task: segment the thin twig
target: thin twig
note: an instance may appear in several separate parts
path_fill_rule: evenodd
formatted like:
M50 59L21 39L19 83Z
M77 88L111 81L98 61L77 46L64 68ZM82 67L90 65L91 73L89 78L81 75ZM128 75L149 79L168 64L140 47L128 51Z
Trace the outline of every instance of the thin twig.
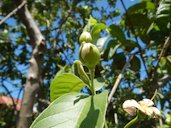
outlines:
M161 51L158 57L158 60L156 65L150 74L152 74L153 77L155 77L157 73L157 69L160 61L163 56L165 56L165 54L168 49L170 45L170 35L165 41L165 42Z
M111 100L120 82L123 77L125 71L130 61L133 59L134 55L131 55L128 60L125 64L121 72L116 80L116 81L109 95L108 99L108 103L110 103Z
M168 49L170 45L170 37L168 37L165 41L165 42L161 51L158 58L158 62L156 66L157 67L161 59L165 54L165 53Z
M11 12L5 17L0 21L0 25L4 22L10 17L14 14L26 4L26 1L23 1L20 5Z

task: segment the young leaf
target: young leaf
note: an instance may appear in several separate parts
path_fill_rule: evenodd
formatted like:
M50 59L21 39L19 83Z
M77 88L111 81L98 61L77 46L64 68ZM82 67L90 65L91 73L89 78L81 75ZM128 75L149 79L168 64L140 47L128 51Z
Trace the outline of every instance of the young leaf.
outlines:
M88 19L88 23L87 24L84 28L84 31L90 31L90 27L95 25L97 22L96 18L95 20L90 14L90 18Z
M96 45L100 52L102 52L104 48L105 42L106 44L107 39L109 39L109 36L108 36L98 39Z
M97 91L101 89L105 84L105 81L103 77L99 77L94 79L95 90Z
M101 30L105 29L106 27L106 25L102 23L97 23L97 25L96 23L92 29L91 33L93 41L92 39L92 42L94 44L95 44L100 35Z
M54 127L55 128L103 128L105 119L105 114L107 106L107 100L108 94L106 90L102 93L94 96L88 96L84 94L76 93L69 93L65 95L64 95L57 99L46 109L39 115L33 123L30 128L50 128Z
M86 85L81 79L76 76L72 74L66 73L64 73L64 74L56 76L52 82L50 88L50 97L51 101L53 101L59 97L67 93L74 92L80 92L82 88Z
M115 46L110 48L108 56L108 60L109 59L114 55L116 51L121 45L122 44L118 44Z
M60 71L57 72L56 76L58 76L64 73L71 73L71 67L68 65L66 65L63 67L60 65L57 66L61 68Z

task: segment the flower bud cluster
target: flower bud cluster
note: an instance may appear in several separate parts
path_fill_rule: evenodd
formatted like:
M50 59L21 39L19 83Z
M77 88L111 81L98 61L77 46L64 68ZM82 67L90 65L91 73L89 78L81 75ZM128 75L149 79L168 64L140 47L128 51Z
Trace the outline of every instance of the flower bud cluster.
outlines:
M79 41L82 45L83 42L91 42L92 40L91 34L89 32L85 31L80 35Z
M80 37L79 41L80 41L81 44L82 42L79 52L79 58L83 65L84 65L91 69L94 68L95 68L95 66L99 63L100 59L100 53L97 47L91 43L90 42L92 41L92 37L91 37L90 33L86 32L83 32Z

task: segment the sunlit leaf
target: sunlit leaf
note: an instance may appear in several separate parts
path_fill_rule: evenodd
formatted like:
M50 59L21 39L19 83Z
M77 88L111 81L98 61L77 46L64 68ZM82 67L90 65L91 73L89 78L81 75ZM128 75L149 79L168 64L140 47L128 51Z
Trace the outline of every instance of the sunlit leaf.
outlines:
M97 91L101 89L103 89L101 88L105 85L105 81L103 77L99 77L94 79L95 90Z
M103 31L106 27L106 25L102 23L99 23L95 24L91 31L92 38L92 40L93 38L92 43L94 43L94 45L100 36L100 33L102 29Z
M80 92L82 88L86 85L81 79L76 76L72 74L67 73L63 73L65 74L62 74L58 76L55 77L50 86L50 97L51 101L53 101L59 97L67 93L74 92Z
M98 39L96 45L100 52L102 52L104 50L104 46L106 42L109 37L108 35L107 37L105 37Z
M103 128L104 126L106 109L107 107L107 100L108 94L106 90L102 93L94 96L89 96L84 94L76 93L69 93L60 97L50 104L50 106L41 113L38 117L33 123L30 128L53 128L51 127L58 128Z

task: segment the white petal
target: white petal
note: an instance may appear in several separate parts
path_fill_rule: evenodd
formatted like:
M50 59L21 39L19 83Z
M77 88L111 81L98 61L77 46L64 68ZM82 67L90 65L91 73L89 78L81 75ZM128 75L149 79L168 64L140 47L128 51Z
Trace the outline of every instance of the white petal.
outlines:
M151 107L144 107L144 112L143 113L149 116L153 116L153 109L152 111Z
M151 107L152 112L153 110L154 118L157 118L161 116L161 113L159 109L155 107Z
M136 108L140 108L141 107L138 103L138 102L132 99L133 100L126 100L123 104L123 109L131 115L135 115L136 113Z
M144 99L140 101L139 100L139 104L142 106L146 106L149 107L154 105L153 101L149 99Z

